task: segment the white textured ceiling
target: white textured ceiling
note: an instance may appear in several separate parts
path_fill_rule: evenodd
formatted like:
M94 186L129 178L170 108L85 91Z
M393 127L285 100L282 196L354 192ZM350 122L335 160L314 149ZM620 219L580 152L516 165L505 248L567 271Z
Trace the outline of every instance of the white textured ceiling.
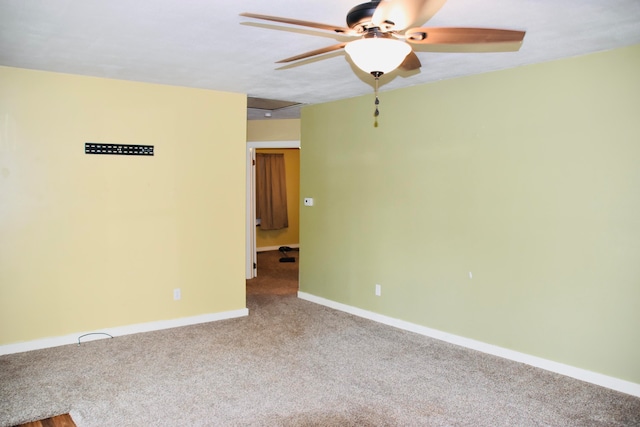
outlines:
M338 35L310 29L257 21L238 16L242 12L273 15L344 26L347 10L364 0L332 0L312 1L274 0L0 0L0 65L243 93L249 96L313 104L372 93L372 78L354 67L341 50L282 70L274 61L337 43ZM382 77L382 91L456 77L585 54L640 43L640 0L449 0L426 26L457 26L502 28L527 31L520 52L496 53L446 53L422 52L413 45L422 63L421 70L405 74L395 72ZM297 117L298 107L273 111L273 118ZM264 118L264 111L250 111L249 118Z

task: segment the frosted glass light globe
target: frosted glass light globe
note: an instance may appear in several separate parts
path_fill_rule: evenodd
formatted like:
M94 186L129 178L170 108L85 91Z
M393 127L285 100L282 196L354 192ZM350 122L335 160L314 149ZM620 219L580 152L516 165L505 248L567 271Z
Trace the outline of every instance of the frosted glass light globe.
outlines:
M357 67L368 73L378 72L383 73L387 73L395 69L400 66L406 57L411 51L411 47L407 43L397 39L387 38L372 37L352 41L345 46L345 50Z

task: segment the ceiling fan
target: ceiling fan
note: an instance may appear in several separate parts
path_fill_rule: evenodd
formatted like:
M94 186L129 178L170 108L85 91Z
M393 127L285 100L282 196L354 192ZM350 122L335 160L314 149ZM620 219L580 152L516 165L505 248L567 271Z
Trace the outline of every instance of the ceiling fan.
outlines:
M242 13L240 16L331 31L343 36L349 36L357 39L336 44L277 61L279 63L287 63L331 52L344 48L356 66L364 71L373 75L376 81L376 105L378 104L377 95L377 86L379 77L398 68L409 71L421 68L421 63L410 44L431 46L439 52L502 52L519 50L525 35L524 31L484 28L442 27L418 27L431 18L442 7L446 0L372 0L349 9L346 18L347 27L336 26L308 21L251 13Z

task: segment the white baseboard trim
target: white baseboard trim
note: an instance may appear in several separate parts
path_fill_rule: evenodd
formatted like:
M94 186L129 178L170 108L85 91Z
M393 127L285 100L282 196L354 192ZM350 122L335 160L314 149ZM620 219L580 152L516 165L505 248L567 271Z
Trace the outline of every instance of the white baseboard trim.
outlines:
M100 339L109 338L109 335L114 337L186 326L246 316L248 315L248 308L217 313L212 313L189 317L143 323L86 332L79 332L63 336L44 338L26 342L4 345L0 346L0 355L17 353L72 344L78 344L79 337L86 334L96 334L84 337L81 341L83 343Z
M279 248L283 246L287 246L293 249L294 248L299 248L299 244L290 244L286 245L274 246L260 247L256 248L257 253L258 252L262 252L269 251L279 250Z
M549 371L628 394L633 396L640 397L640 384L627 381L538 357L452 334L422 326L330 300L303 292L298 292L298 298L381 323L464 347L543 369Z

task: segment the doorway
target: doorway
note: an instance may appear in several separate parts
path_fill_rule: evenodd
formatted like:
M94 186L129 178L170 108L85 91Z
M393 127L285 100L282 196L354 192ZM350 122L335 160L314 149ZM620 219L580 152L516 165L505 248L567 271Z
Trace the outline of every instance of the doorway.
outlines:
M257 276L258 267L257 250L257 242L255 206L256 200L255 171L255 160L257 149L300 149L300 141L260 141L258 142L247 142L247 156L246 169L247 173L246 184L246 266L245 271L246 275L246 279L251 279Z

